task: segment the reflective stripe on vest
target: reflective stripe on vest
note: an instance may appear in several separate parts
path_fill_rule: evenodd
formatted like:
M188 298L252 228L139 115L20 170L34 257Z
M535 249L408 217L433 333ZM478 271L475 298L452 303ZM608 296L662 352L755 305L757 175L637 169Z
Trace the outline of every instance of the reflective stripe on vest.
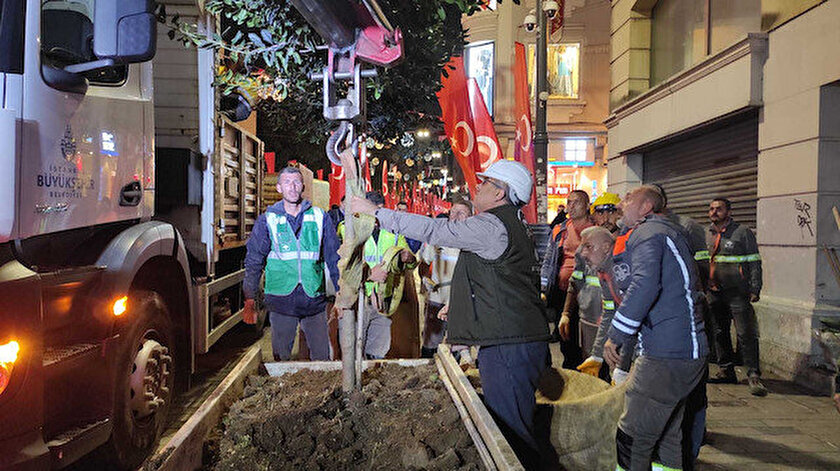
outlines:
M596 276L586 276L586 284L590 286L599 287L600 287L600 281L598 277Z
M707 250L700 250L702 251L697 251L694 256L694 259L697 261L710 260L710 252Z
M364 258L368 266L372 268L380 263L386 251L391 247L397 245L397 236L391 232L380 230L378 236L378 240L374 240L373 236L369 237L365 243L364 250ZM365 282L365 292L366 296L370 296L376 289L376 283L372 282Z
M583 272L579 270L576 270L572 272L571 277L572 279L577 280L583 280L584 276Z
M316 297L324 293L324 273L323 264L319 262L324 218L323 210L312 206L304 213L299 235L295 236L286 216L270 212L266 213L266 221L271 241L271 251L267 256L265 290L266 294L284 296L288 295L300 284L309 297Z
M610 300L603 300L603 308L609 310L615 310L615 305L614 301Z
M756 253L755 254L741 255L716 255L714 258L714 262L721 263L740 263L760 261L761 259L760 254Z
M396 235L388 231L380 230L378 237L378 240L375 241L373 237L369 237L365 244L364 253L365 260L371 268L381 262L383 256L389 247L396 245L397 239Z

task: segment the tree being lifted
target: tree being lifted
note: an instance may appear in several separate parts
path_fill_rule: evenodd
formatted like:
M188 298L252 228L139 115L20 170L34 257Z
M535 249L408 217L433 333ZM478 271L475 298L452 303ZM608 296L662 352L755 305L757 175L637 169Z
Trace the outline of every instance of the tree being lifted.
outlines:
M333 125L318 118L322 111L322 82L310 80L311 74L322 72L330 37L322 38L291 2L276 0L205 0L204 9L220 18L221 33L208 35L199 31L195 25L180 21L178 17L160 17L171 29L170 36L187 44L223 49L226 59L216 78L216 83L226 95L242 89L251 94L260 112L259 131L268 149L281 149L313 168L330 168L322 151ZM377 153L382 157L388 157L390 143L398 143L405 132L421 128L439 129L440 108L435 94L441 87L440 74L452 55L460 55L466 40L466 31L461 27L460 15L478 12L488 0L378 0L379 9L390 22L401 29L405 54L401 62L364 81L368 96L366 134L386 147ZM341 8L344 3L365 8L360 0L315 3ZM447 152L449 146L442 145L432 150ZM401 168L404 174L416 172L416 168ZM395 144L393 150L407 150Z
M222 87L224 94L249 94L260 100L262 128L271 147L290 150L300 156L324 155L313 146L326 146L326 155L333 164L345 167L347 197L364 195L361 173L366 155L364 138L369 136L380 142L394 142L407 131L421 126L439 127L440 108L435 94L441 87L440 76L451 56L462 53L466 35L460 23L460 15L479 11L487 0L429 0L409 2L402 0L206 0L205 9L221 18L222 34L207 35L160 10L160 20L171 24L170 36L187 44L225 49L227 60L216 76L216 85ZM361 388L362 353L363 247L375 224L370 215L346 218L344 244L341 249L341 287L335 303L342 312L340 323L344 392ZM373 119L366 118L366 92L371 90L373 99L369 107ZM328 139L330 121L340 124ZM324 167L321 163L301 158L314 167ZM320 111L328 122L323 122L315 116ZM355 316L352 307L358 303Z

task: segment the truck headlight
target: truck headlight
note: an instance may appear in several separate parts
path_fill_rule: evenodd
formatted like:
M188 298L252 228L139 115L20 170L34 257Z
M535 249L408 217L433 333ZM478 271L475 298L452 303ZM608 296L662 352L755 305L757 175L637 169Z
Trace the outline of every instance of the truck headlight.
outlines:
M10 381L11 376L15 363L17 360L20 347L17 341L11 341L0 346L0 395L4 392Z

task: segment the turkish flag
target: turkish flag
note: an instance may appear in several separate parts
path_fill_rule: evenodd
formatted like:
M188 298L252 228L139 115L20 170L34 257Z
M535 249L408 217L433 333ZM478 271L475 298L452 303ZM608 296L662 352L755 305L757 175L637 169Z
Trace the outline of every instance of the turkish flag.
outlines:
M492 119L488 111L481 92L475 79L472 78L468 80L468 94L470 102L470 109L474 124L476 152L473 154L473 158L478 157L477 161L473 161L473 168L483 172L493 163L503 158L497 135L493 126Z
M381 190L383 196L387 202L389 194L388 183L387 160L383 159L382 166Z
M266 174L275 174L275 152L265 152L264 157L266 164Z
M514 78L515 94L515 106L516 126L514 152L514 159L524 164L532 174L532 181L535 174L534 149L530 114L529 91L527 79L527 72L525 46L517 42L515 46ZM523 209L523 213L527 222L534 225L537 221L536 198L536 184L533 180L531 199Z
M454 154L463 172L465 180L474 197L477 182L474 162L480 162L475 141L475 131L467 87L467 81L462 57L452 57L449 63L445 66L448 76L441 76L443 86L437 95L442 112L442 119L444 123L444 129L449 140Z
M345 194L345 184L344 171L343 167L331 163L331 173L329 176L330 200L330 205L341 205L341 199Z
M370 169L368 160L365 160L364 167L365 190L367 192L373 191L372 190L372 186Z

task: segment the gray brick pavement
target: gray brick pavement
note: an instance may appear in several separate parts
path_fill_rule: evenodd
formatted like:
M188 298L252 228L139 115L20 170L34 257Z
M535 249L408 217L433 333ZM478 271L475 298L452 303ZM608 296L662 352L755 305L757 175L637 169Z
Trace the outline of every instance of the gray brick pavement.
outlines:
M829 397L814 396L791 383L769 377L764 381L771 394L763 398L750 396L745 381L738 385L709 385L708 436L708 443L702 448L697 465L698 471L726 470L840 470L840 417Z

